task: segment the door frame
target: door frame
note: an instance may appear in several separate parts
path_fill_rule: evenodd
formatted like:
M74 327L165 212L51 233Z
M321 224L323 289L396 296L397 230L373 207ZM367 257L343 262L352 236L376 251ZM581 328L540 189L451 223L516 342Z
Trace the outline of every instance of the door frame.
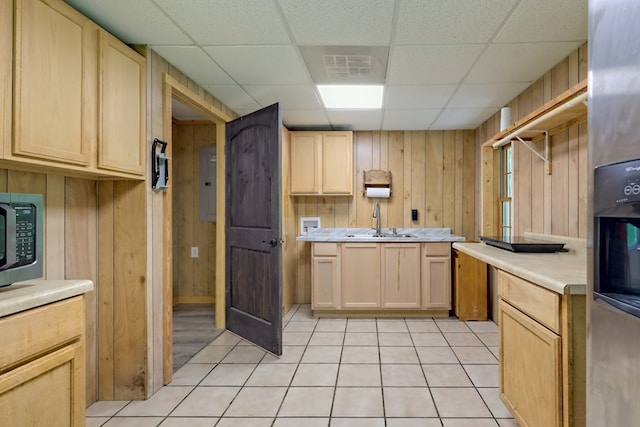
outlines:
M165 73L163 80L163 139L168 143L166 151L167 156L171 159L172 145L172 108L171 104L174 97L183 103L204 116L216 126L216 153L217 159L216 182L216 254L215 277L215 324L217 329L224 329L226 323L225 314L225 264L226 260L225 251L225 211L226 207L225 192L225 123L235 118L218 108L175 78ZM171 183L163 196L163 236L162 240L163 248L162 294L163 350L163 383L167 384L171 380L173 372L172 346L173 271L172 267L173 255L173 238L172 234L173 214Z

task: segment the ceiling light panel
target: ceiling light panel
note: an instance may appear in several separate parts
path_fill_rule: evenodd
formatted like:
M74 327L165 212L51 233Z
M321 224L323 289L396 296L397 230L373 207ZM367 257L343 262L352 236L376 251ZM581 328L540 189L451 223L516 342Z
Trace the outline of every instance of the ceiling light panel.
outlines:
M126 43L135 44L187 45L192 43L188 36L173 22L150 0L131 1L127 0L64 0L69 4Z
M565 41L587 40L588 27L588 0L522 0L518 6L495 39L495 43L534 42Z
M394 0L322 0L278 0L296 43L300 45L350 45L377 46L389 44L391 38L392 22L394 11Z
M383 99L383 85L318 85L317 87L324 105L328 109L377 109L381 108Z
M398 16L394 44L459 44L482 43L488 42L511 11L517 0L454 0L440 1L404 0L399 3Z
M440 45L424 46L395 46L389 58L389 74L387 80L389 84L446 84L459 83L469 70L482 51L484 45Z
M283 25L282 20L275 4L270 1L238 0L215 1L207 0L191 0L187 2L171 0L153 0L165 11L200 45L283 44L289 43L290 39Z
M172 64L180 64L175 66L199 84L204 85L226 85L234 83L232 79L200 48L193 46L153 46L152 49Z

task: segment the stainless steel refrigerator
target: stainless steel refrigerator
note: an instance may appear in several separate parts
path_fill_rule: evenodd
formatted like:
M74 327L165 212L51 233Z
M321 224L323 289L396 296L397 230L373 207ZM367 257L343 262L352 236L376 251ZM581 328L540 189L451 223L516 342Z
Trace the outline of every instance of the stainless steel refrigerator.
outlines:
M640 152L640 0L589 0L589 126L589 201L587 327L587 425L591 427L621 427L640 426Z

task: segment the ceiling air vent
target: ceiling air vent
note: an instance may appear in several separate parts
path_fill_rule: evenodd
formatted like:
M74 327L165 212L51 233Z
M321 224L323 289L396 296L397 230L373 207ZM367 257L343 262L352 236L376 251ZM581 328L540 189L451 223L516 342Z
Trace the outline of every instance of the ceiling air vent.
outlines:
M325 67L326 75L330 78L346 79L368 77L371 73L371 69L372 57L367 55L323 55L323 62Z
M386 79L386 73L389 50L387 46L300 46L301 52L312 79L315 84L384 84Z

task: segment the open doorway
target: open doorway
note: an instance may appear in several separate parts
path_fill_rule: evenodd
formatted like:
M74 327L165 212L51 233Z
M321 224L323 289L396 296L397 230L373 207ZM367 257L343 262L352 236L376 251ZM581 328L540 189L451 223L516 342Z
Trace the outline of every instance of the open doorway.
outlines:
M172 280L173 348L173 368L174 372L223 331L215 326L216 208L216 124L173 96L172 101L172 152L170 173L172 185L172 228L173 276Z

